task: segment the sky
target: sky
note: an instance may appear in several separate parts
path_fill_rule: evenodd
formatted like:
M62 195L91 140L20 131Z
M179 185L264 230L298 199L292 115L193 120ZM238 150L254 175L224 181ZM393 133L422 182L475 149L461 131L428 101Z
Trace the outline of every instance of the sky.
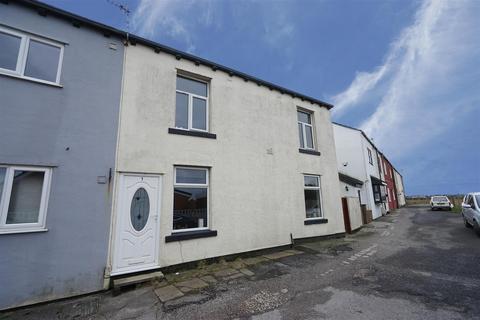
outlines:
M333 104L332 119L337 122L360 128L369 136L403 176L407 195L434 194L453 194L480 191L480 0L389 0L178 0L43 0L49 4L199 56ZM130 14L124 14L117 5L127 5Z

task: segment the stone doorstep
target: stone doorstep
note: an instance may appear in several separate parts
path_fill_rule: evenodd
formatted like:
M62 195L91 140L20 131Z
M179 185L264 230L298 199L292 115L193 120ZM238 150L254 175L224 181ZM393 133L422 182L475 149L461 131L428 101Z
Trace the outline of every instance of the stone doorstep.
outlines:
M156 271L156 272L147 273L131 276L126 276L121 278L113 279L113 288L120 288L126 286L137 284L149 281L156 280L160 280L164 278L164 274L160 271Z

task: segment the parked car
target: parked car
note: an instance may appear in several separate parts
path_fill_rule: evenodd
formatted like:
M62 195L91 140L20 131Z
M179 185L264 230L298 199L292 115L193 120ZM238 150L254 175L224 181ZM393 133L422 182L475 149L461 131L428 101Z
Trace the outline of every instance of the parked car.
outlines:
M462 204L462 214L466 228L474 228L475 232L480 236L480 192L476 192L474 193L469 193Z
M447 196L435 196L431 197L430 206L431 204L431 210L438 210L436 209L444 210L442 209L450 210L453 208L453 204L450 201Z

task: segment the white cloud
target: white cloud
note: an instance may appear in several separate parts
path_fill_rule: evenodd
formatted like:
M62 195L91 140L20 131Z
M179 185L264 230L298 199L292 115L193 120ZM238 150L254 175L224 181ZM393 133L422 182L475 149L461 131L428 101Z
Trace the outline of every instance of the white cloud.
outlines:
M295 31L295 26L291 16L290 15L290 11L288 3L275 3L272 7L272 3L268 3L268 8L262 8L261 18L263 21L264 30L263 37L267 44L274 47L280 47L287 48L291 47L288 42L294 37Z
M178 38L183 40L187 47L187 51L191 52L195 51L195 46L189 29L184 19L180 18L181 14L181 11L191 6L195 2L191 1L159 0L141 0L132 17L133 30L143 36L151 38L161 33L163 33L173 38ZM208 21L209 17L202 17Z
M195 41L198 36L199 27L205 28L218 29L222 27L223 14L222 9L228 9L233 13L228 23L245 32L258 34L268 46L286 52L290 50L289 41L294 37L295 25L290 13L290 6L289 2L261 1L255 1L221 2L213 0L140 0L139 4L132 16L132 24L134 32L149 38L165 37L166 36L180 40L185 44L189 52L195 52Z
M478 70L480 47L478 36L480 32L480 1L437 1L433 0L424 2L418 10L413 24L404 30L398 39L392 43L382 65L371 72L359 72L347 89L333 97L333 101L336 106L334 116L338 117L350 110L363 105L372 96L381 96L378 104L373 112L360 126L369 136L374 137L377 144L393 157L404 155L437 136L442 132L453 125L460 114L473 111L473 103L480 101L480 90L472 89L472 81L480 82L480 74Z

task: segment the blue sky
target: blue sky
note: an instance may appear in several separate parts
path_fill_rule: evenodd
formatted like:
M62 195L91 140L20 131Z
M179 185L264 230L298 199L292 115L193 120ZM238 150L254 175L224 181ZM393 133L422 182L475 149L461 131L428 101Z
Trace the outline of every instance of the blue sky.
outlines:
M404 177L407 194L460 193L480 190L480 18L480 0L437 1L372 1L300 0L296 1L210 0L144 0L134 1L112 0L48 0L47 3L121 29L127 29L126 18L111 2L126 4L130 10L129 27L130 32L197 55L334 104L333 120L363 129L387 156Z

